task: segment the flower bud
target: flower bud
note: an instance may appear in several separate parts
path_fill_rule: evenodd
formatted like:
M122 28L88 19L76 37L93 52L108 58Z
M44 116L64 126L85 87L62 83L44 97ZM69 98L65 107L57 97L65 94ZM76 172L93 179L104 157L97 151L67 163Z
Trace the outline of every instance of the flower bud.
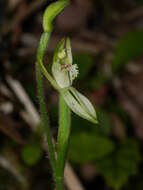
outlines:
M55 17L68 5L69 1L67 0L61 0L56 2L55 2L49 5L45 11L43 17L43 26L44 32L48 32L51 31L52 27L52 23Z

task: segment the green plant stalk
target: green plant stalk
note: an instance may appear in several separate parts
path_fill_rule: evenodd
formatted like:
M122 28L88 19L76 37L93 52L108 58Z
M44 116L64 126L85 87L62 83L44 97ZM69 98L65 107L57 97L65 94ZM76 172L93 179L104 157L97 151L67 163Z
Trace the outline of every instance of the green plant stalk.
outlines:
M63 182L64 172L65 162L67 154L67 150L69 142L70 131L71 123L71 112L67 105L66 104L61 94L59 96L59 128L58 132L57 147L57 163L56 172L57 184L60 186L59 190L63 190Z
M55 178L54 174L56 173L56 164L55 151L54 146L52 140L52 136L49 127L47 114L45 102L44 98L43 81L41 73L41 67L40 63L41 63L45 53L48 43L50 35L50 32L48 35L48 33L44 35L44 44L43 42L41 46L41 40L40 42L37 54L36 71L37 84L39 100L40 104L41 113L41 117L44 130L48 144L48 148L50 159L50 163L53 171L53 175ZM43 37L42 35L42 39L43 41Z
M64 101L61 94L60 97L60 110L59 108L60 116L59 122L58 141L57 156L57 160L56 162L55 151L54 146L52 142L52 137L48 124L48 120L45 103L44 97L43 82L41 72L42 72L44 76L48 79L53 86L59 91L59 87L53 79L51 75L47 72L44 66L42 61L44 57L48 44L50 36L50 33L44 33L41 38L37 54L36 73L38 90L38 94L39 98L41 113L42 122L44 126L45 133L47 138L49 154L50 156L50 163L52 168L54 180L55 182L56 190L64 190L63 180L65 163L69 137L70 131L70 110Z
M49 40L51 35L51 31L49 32L44 32L41 37L40 40L40 41L37 54L37 61L40 67L43 74L48 80L55 89L59 90L59 88L56 82L52 77L47 71L44 66L43 61L44 55L45 55Z
M49 6L46 10L43 17L43 26L44 32L41 37L37 54L36 72L38 91L41 113L42 122L44 126L45 133L47 138L49 154L50 156L50 162L52 169L55 182L56 190L64 190L63 179L64 174L64 170L66 155L70 130L70 111L66 104L65 103L61 95L60 96L60 124L58 134L58 143L57 154L57 158L56 160L54 145L52 141L52 137L48 124L48 120L45 103L44 99L43 82L41 72L43 73L43 74L49 81L56 90L60 93L60 91L59 87L56 82L53 78L47 71L44 66L43 61L43 60L48 44L52 29L52 22L55 17L64 9L64 7L68 5L69 1L67 0L62 0L54 3Z

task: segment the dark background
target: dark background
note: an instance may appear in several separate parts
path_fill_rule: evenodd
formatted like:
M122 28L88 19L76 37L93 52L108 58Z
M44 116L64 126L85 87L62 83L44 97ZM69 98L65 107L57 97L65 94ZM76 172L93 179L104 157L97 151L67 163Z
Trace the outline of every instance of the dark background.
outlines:
M73 0L63 13L58 16L55 22L52 36L45 60L45 64L50 70L53 52L58 41L65 36L69 36L72 44L74 63L78 64L80 73L78 79L74 82L74 86L91 100L96 109L99 121L99 125L94 125L72 114L72 127L68 157L70 163L79 180L86 190L92 190L96 189L109 190L143 190L143 154L142 150L143 130L143 0L122 0L118 1L112 0ZM35 76L35 67L36 53L39 39L42 32L42 14L47 5L54 1L42 0L0 0L0 190L17 190L21 189L48 190L53 189L53 185L47 153L43 149L43 140L38 114L36 110L39 110ZM47 108L53 135L56 137L58 125L58 99L57 92L50 86L48 82L45 82L46 100ZM34 107L34 111L31 110L31 102ZM27 100L27 95L30 99L30 104Z

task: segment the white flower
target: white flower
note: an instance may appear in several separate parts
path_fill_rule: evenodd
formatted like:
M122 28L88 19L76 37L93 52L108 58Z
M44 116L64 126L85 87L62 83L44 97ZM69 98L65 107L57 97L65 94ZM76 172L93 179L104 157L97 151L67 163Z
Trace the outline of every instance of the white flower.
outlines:
M66 47L64 47L65 45L65 40L61 40L61 41L58 45L54 55L53 63L52 68L52 72L55 79L60 88L60 92L62 95L65 101L72 111L81 117L90 121L94 123L97 123L97 119L95 110L93 106L89 100L83 95L77 91L77 90L72 87L71 88L73 80L78 76L78 72L79 73L77 64L72 64L72 55L70 43L69 39L67 39L66 42Z
M58 45L54 56L52 68L52 72L55 79L57 83L60 87L61 88L66 88L71 86L73 81L78 75L78 66L76 64L72 64L72 55L70 43L69 39L67 39L66 42L66 47L64 47L65 45L65 40L61 40L61 41Z
M59 1L54 3L49 6L46 10L43 17L43 22L44 34L41 39L40 44L38 58L39 63L42 71L45 76L58 91L63 97L66 103L72 111L81 117L90 121L94 123L97 123L97 119L95 110L93 106L89 100L75 89L72 86L73 80L78 76L79 70L78 72L78 67L76 64L72 64L73 60L72 59L72 55L70 41L68 38L66 41L66 46L65 43L65 39L61 40L57 47L55 52L54 55L52 67L52 71L53 77L50 75L42 63L43 53L45 50L47 43L47 34L49 37L49 31L51 31L53 19L60 13L69 2L68 0L61 0Z
M74 88L72 87L72 83L75 78L77 77L79 72L76 64L72 64L72 56L71 51L70 42L67 38L66 45L66 47L64 47L65 43L65 40L63 40L59 43L55 52L53 60L52 71L54 79L53 79L47 71L43 64L41 62L41 67L44 75L59 92L63 97L66 103L72 111L81 117L90 121L94 123L98 123L95 110L93 106L89 100L83 95Z

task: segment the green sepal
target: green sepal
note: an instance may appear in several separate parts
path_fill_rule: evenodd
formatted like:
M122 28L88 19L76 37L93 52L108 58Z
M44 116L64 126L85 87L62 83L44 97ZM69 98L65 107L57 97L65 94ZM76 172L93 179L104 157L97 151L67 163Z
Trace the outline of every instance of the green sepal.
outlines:
M74 88L72 87L69 88L61 90L61 93L65 101L71 110L78 115L83 118L91 122L96 124L98 123L96 113L94 108L90 101L83 95Z

